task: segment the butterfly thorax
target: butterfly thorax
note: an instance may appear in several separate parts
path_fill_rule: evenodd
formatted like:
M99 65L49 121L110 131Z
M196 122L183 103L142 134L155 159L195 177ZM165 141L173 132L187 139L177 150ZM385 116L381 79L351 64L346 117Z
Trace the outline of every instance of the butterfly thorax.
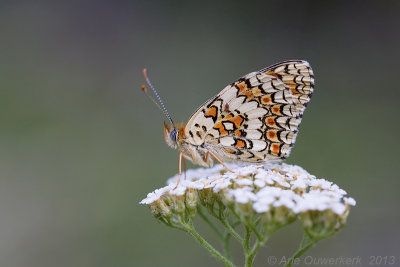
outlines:
M213 166L213 161L211 157L207 156L207 149L200 145L196 145L190 142L189 141L185 134L185 125L181 124L170 126L164 123L164 136L167 144L171 147L178 150L183 153L184 157L189 160L196 164L206 167Z

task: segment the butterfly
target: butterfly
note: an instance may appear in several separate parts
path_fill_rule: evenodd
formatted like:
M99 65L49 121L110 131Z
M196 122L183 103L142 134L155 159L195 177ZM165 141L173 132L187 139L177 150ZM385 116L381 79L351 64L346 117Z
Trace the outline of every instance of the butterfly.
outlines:
M164 135L166 143L171 147L179 150L179 173L178 186L181 174L182 159L186 158L196 164L207 167L213 166L213 158L219 162L229 171L233 172L223 162L243 162L256 163L280 161L288 157L295 142L302 116L314 90L314 77L312 69L307 61L299 60L288 60L265 68L259 71L249 73L225 87L222 91L202 105L197 109L186 124L174 124L158 93L150 82L145 68L143 73L148 85L153 91L158 101L148 95L145 85L141 86L143 90L168 118L170 125L164 124Z

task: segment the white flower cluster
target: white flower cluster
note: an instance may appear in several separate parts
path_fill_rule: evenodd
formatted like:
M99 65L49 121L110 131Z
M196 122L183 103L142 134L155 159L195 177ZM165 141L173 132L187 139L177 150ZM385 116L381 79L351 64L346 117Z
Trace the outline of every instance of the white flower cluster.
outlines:
M256 165L239 166L230 164L229 167L234 170L234 173L226 172L223 166L217 165L211 168L200 168L186 171L186 177L183 176L177 188L175 188L178 177L178 174L169 179L166 186L148 194L146 198L141 201L140 204L150 205L164 197L171 198L185 195L188 190L199 192L212 189L212 193L219 196L224 203L242 204L251 205L251 209L256 213L260 214L268 212L272 209L282 207L296 214L300 214L311 211L321 212L326 211L332 212L337 215L344 215L349 210L349 206L354 206L356 202L353 198L345 197L346 193L335 184L324 179L318 179L299 166L284 164Z

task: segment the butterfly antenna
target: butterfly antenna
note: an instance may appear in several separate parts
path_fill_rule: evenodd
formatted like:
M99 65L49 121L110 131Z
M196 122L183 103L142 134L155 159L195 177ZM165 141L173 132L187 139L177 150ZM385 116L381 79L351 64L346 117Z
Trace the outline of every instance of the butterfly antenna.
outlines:
M160 106L154 98L148 93L147 88L144 84L143 84L141 88L142 90L149 99L160 109L160 111L164 113L164 112Z
M150 81L147 75L147 71L144 67L143 72L143 74L145 79L147 83L154 93L158 101L158 102L148 94L147 89L145 85L142 85L142 90L159 109L161 110L171 123L174 127L174 124L171 117L168 112L158 93Z

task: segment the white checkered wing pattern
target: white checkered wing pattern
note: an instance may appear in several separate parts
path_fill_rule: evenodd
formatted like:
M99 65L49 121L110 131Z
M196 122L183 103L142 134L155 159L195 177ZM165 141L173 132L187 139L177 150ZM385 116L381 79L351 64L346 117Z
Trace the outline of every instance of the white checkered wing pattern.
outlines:
M314 84L313 72L308 62L299 60L292 60L276 64L256 72L249 73L226 87L221 92L198 109L190 119L185 128L185 133L190 143L201 146L213 152L223 161L233 161L258 162L279 160L288 157L295 142L302 116L313 92Z

